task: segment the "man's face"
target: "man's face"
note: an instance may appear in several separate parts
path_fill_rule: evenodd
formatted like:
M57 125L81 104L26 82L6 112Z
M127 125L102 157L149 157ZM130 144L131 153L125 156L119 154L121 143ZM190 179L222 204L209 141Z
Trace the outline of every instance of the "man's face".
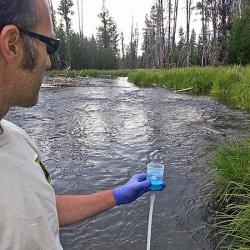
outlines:
M23 57L19 66L19 74L15 76L16 83L15 88L16 91L15 96L13 96L14 105L17 106L28 107L33 106L37 103L39 94L40 87L42 83L44 75L45 70L51 66L50 58L46 50L46 44L42 42L31 37L28 37L28 39L32 39L32 42L37 52L37 60L34 68L30 70L31 69L24 69L23 64L25 58L25 54L24 43L23 46ZM48 4L46 0L35 0L36 4L38 19L38 24L36 28L32 31L49 37L53 37L53 29L50 14L49 8Z

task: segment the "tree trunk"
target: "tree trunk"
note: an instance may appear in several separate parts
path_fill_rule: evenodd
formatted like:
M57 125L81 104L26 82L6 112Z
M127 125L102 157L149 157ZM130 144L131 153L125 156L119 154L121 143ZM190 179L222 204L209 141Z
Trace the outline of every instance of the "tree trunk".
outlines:
M175 0L174 10L173 25L172 38L171 53L170 60L170 64L173 60L173 57L175 53L175 49L176 31L177 24L178 12L179 0Z
M202 7L201 5L202 9L202 59L201 57L202 67L203 67L207 66L206 57L206 45L207 41L206 41L207 36L206 32L207 33L205 13L205 0L202 0Z
M155 48L156 54L155 52L156 58L156 66L160 68L161 68L164 66L165 56L165 33L164 28L163 5L163 0L158 0L157 6L156 29L156 41Z
M187 51L186 60L186 66L189 67L190 65L190 27L191 11L191 0L186 0L186 53Z
M121 39L122 53L122 61L124 62L125 55L125 51L124 38L123 31L121 34Z
M131 32L130 37L130 41L129 56L129 66L132 70L133 66L133 54L132 56L133 52L133 48L134 32L134 20L133 22L134 17L132 16Z
M65 16L66 28L67 43L68 59L68 66L70 69L71 65L71 57L70 42L70 24L69 24L67 16Z
M79 30L79 34L81 38L81 39L81 43L83 39L82 38L83 38L82 35L82 29L81 18L81 14L80 9L79 0L77 0L77 5L78 19Z
M169 0L168 3L168 32L167 47L166 53L167 55L167 61L166 59L167 63L168 67L169 67L171 60L171 23L172 9L172 5L171 0Z
M212 64L215 65L217 64L217 36L218 30L217 9L217 0L213 0L212 13L212 22L213 30L212 47Z
M84 34L83 30L84 32L83 27L83 6L84 8L83 4L83 0L81 0L81 28L82 40L83 40Z

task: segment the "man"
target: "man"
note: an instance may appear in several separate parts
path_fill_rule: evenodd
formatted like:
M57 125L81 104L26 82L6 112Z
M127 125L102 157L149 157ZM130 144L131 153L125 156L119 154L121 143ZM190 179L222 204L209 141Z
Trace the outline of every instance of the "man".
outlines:
M62 249L59 238L59 226L75 223L109 209L117 205L125 204L134 201L149 189L150 183L146 178L145 174L136 175L127 183L123 186L89 195L60 195L56 196L53 189L49 183L49 176L41 161L41 157L37 148L28 135L19 127L3 119L10 107L16 106L25 107L30 107L36 104L38 100L39 90L42 82L45 69L51 66L49 55L56 52L59 46L59 41L53 38L53 30L49 8L47 0L0 0L0 7L0 127L0 210L1 214L0 227L0 249L28 250L43 249L49 250Z

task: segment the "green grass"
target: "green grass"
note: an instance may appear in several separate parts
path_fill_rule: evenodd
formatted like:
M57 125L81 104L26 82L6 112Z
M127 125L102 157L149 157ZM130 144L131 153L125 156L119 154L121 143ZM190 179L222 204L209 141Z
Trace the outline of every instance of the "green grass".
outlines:
M232 91L234 93L232 97L232 100L233 102L237 107L244 108L249 111L250 111L250 66L244 69L239 83L233 86Z
M212 82L215 77L215 72L213 68L203 68L194 67L190 68L182 68L167 70L136 70L130 73L128 77L129 80L137 85L142 86L150 86L154 84L164 86L168 88L177 89L182 89L192 87L194 93L201 93L206 94L210 92L212 86Z
M214 164L216 168L216 174L217 192L215 208L216 208L216 220L215 227L220 239L219 246L227 241L228 249L250 249L250 142L244 143L237 143L225 146L218 150L215 156Z
M192 92L195 94L204 94L209 95L222 102L250 111L250 66L246 67L211 67L203 68L199 67L181 68L166 70L141 70L143 69L131 71L128 75L128 80L139 86L151 86L155 85L162 86L172 89L181 89L192 88Z

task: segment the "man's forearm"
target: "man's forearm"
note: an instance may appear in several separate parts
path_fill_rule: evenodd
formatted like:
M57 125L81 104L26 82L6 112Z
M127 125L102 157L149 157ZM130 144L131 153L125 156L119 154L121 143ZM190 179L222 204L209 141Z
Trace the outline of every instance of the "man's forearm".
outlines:
M64 226L78 222L92 216L109 209L115 207L115 202L112 190L106 190L108 191L103 191L88 195L56 195L57 210L59 222L59 226Z

